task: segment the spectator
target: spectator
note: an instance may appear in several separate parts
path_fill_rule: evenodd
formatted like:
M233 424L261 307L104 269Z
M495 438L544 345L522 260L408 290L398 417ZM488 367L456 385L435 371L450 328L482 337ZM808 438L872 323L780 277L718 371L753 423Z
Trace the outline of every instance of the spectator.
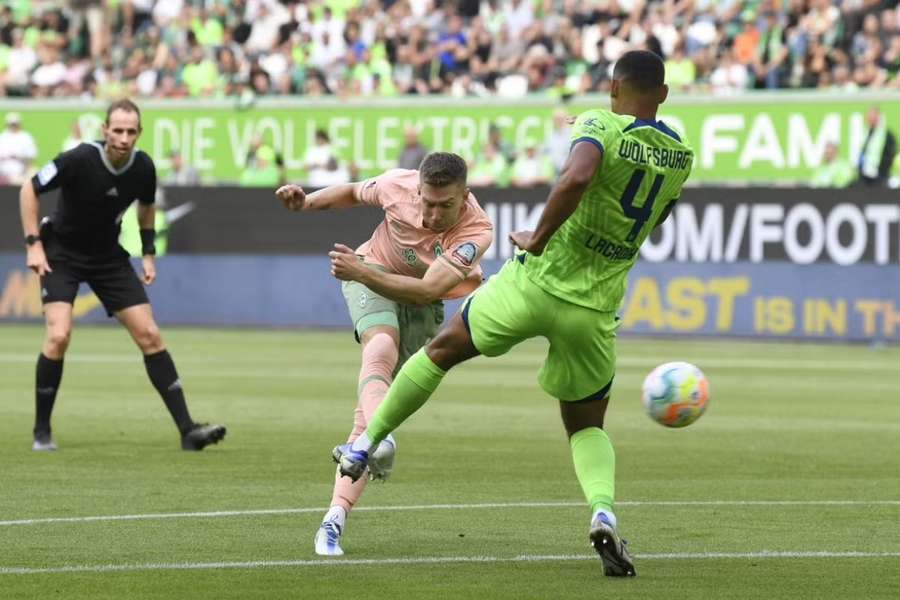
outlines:
M537 145L531 144L526 149L524 153L518 156L512 165L511 181L514 187L525 188L549 184L553 177L553 166L549 158L539 152Z
M747 65L752 63L756 55L760 37L760 33L755 24L755 14L748 10L742 15L743 29L734 39L734 51L735 57L740 64Z
M871 186L886 186L890 174L897 148L895 135L889 130L885 117L878 107L872 106L866 114L866 123L868 128L863 146L861 150L858 162L859 178L860 183Z
M255 154L253 163L247 165L241 174L240 179L240 185L246 187L277 187L282 181L282 174L276 163L276 156L275 152L271 147L263 145L258 148Z
M190 63L185 66L181 73L181 79L191 96L208 96L216 92L222 85L222 81L217 69L217 65L206 56L206 52L202 46L197 45L192 48L190 58Z
M201 184L201 179L199 174L196 169L191 166L186 164L179 150L173 149L170 153L170 171L163 181L167 186L195 186Z
M8 112L5 117L6 128L0 135L0 182L8 184L21 184L28 176L32 162L37 157L37 148L32 136L21 128L21 116L15 112Z
M821 188L843 188L848 186L854 180L854 171L850 162L840 157L837 144L833 142L829 142L826 146L823 158L822 164L814 171L811 182L812 187Z
M737 58L737 51L733 49L725 53L719 64L713 71L710 76L710 84L715 95L727 95L736 93L746 89L749 81L749 74L746 67Z
M675 47L673 54L665 61L666 82L673 91L684 91L690 88L694 83L696 79L696 67L692 60L685 56L682 44L680 44Z
M756 76L756 88L762 88L775 89L784 87L784 79L787 75L787 60L789 56L789 51L784 27L779 23L779 15L771 10L764 13L765 26L756 50L756 55L753 61L753 69Z
M463 32L463 26L461 18L453 15L449 20L446 32L439 35L437 42L437 52L440 63L440 74L446 78L450 74L456 73L462 69L468 69L470 53L466 36Z
M419 142L418 131L413 125L407 125L404 130L404 146L400 154L398 161L398 168L405 169L417 170L423 159L428 154L428 150Z
M568 157L571 144L571 128L568 121L568 115L562 110L556 110L553 115L553 128L545 143L545 153L550 159L556 174L560 172Z
M317 188L333 184L324 182L331 181L334 177L333 171L337 159L332 148L328 134L322 129L316 129L314 144L307 149L304 159L304 167L308 173L305 182L309 187Z
M515 158L515 150L512 145L505 141L499 127L495 124L490 124L488 132L488 143L492 144L500 153L506 161L507 163L511 163Z
M350 182L352 178L351 171L340 162L336 157L331 156L322 168L316 170L315 173L310 175L309 181L311 188L321 188Z
M38 63L38 56L32 47L25 43L24 36L24 30L16 27L12 32L12 45L7 58L7 67L6 72L0 75L0 81L2 81L2 89L7 96L30 96L30 74Z
M475 187L485 187L489 186L508 187L510 175L507 162L495 145L489 142L484 147L482 152L469 166L469 184Z

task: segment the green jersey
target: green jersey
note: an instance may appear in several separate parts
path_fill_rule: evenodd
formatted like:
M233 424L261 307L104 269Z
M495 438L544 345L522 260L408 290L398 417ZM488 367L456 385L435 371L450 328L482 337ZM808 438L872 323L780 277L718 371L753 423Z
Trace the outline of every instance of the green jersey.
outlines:
M681 137L660 121L649 121L598 109L583 112L573 125L572 144L585 141L596 145L603 153L602 161L582 197L577 209L553 236L541 256L526 255L524 262L529 278L547 292L572 303L601 311L612 311L618 308L625 293L628 272L637 258L640 246L663 215L667 214L680 196L682 187L691 171L694 152Z

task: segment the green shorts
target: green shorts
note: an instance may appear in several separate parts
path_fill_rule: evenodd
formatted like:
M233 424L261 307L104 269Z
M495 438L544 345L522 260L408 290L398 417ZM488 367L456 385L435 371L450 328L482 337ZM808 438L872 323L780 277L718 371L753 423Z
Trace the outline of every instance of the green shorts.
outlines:
M608 393L615 371L615 341L618 319L614 311L597 311L565 301L547 292L529 279L521 262L514 259L507 262L500 271L473 293L463 306L462 312L477 350L486 356L498 356L506 353L515 345L529 338L543 336L550 342L548 354L538 376L539 383L546 392L559 400L574 401Z
M358 342L366 330L374 326L390 326L398 331L400 342L398 363L394 375L408 358L429 342L438 332L444 319L444 304L439 301L430 305L421 306L401 304L380 295L360 283L346 280L342 285L342 290L354 327L355 336Z

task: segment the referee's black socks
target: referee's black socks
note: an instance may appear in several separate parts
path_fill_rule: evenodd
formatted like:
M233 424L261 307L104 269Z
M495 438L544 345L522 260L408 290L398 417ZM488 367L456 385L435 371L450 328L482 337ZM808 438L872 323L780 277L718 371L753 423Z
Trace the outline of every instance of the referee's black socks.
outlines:
M163 350L154 354L143 356L148 375L153 385L159 393L182 435L192 428L193 422L188 411L180 381L173 361L167 350Z
M63 360L50 359L41 353L37 361L36 372L35 398L36 404L34 434L43 433L49 434L51 430L50 421L52 412L63 371Z

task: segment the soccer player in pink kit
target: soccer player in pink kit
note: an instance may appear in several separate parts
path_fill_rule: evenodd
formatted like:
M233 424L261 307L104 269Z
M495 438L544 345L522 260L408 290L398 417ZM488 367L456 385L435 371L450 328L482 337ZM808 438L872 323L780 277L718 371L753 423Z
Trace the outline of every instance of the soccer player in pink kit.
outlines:
M286 185L276 190L276 196L291 210L321 210L367 204L381 207L386 214L369 241L355 250L338 243L330 254L332 275L343 281L342 288L358 341L362 344L362 358L353 428L348 441L352 442L364 430L402 364L435 336L443 320L443 299L461 298L478 287L482 278L479 261L493 239L491 221L466 186L467 170L465 161L456 154L437 152L426 155L418 171L395 169L367 181L331 186L307 195L299 185ZM392 469L396 444L390 436L374 451L367 476L354 481L336 475L331 505L315 537L315 552L320 555L342 555L341 540L348 513L360 498L369 479L387 479Z

